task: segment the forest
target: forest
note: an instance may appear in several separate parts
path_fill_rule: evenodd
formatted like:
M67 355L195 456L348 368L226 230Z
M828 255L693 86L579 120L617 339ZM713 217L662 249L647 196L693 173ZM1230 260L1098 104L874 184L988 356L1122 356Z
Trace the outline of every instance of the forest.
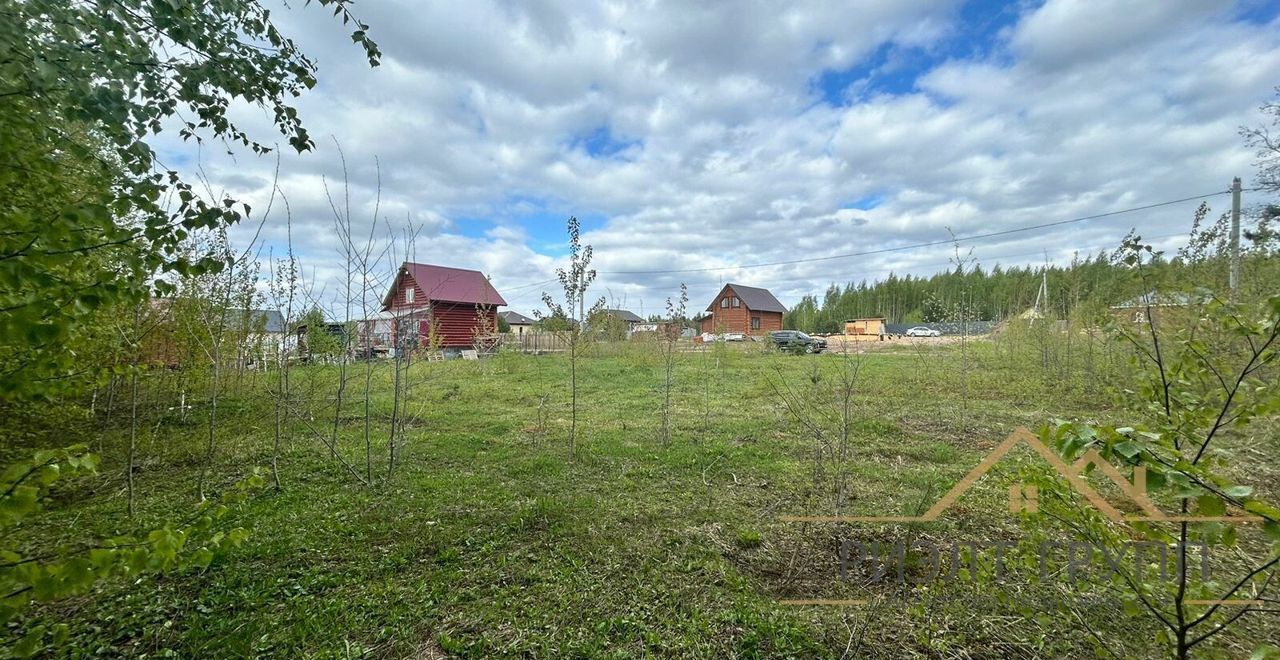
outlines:
M890 275L881 281L833 284L820 296L805 296L785 317L786 326L818 333L842 333L846 319L883 317L890 323L910 324L967 321L1002 321L1035 308L1043 283L1047 299L1039 301L1040 312L1052 318L1098 317L1109 308L1151 292L1136 290L1124 273L1128 268L1119 258L1119 248L1091 255L1079 255L1069 263L1038 266L993 266L986 269L976 257L957 244L954 268L928 276ZM1223 213L1210 220L1210 206L1203 204L1185 222L1189 232L1188 242L1172 254L1161 255L1150 265L1152 286L1167 288L1203 286L1222 290L1228 281L1229 214ZM1271 204L1254 204L1247 215L1242 244L1242 259L1267 272L1257 282L1280 281L1274 263L1277 237L1275 225L1280 208Z

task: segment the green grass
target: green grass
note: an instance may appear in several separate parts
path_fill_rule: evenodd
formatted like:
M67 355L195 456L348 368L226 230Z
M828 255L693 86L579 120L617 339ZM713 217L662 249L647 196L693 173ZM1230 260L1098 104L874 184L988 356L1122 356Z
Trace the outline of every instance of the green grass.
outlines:
M73 624L69 655L412 657L571 656L838 657L850 648L856 656L1029 656L1091 653L1093 646L1073 621L1026 619L975 586L939 591L866 589L838 581L831 528L778 521L780 515L828 511L833 501L832 465L815 477L813 435L782 406L774 388L786 385L825 414L833 414L838 370L849 365L839 356L786 356L741 346L679 355L670 447L659 444L662 366L650 346L601 345L580 364L579 454L569 455L568 361L562 356L505 355L479 362L422 363L413 367L407 433L396 472L386 477L386 437L392 404L390 365L377 366L374 397L374 483L361 486L300 423L291 423L280 465L282 491L264 490L235 515L253 537L205 570L105 583L90 595L39 607L21 625L56 619ZM876 354L861 356L850 432L848 512L874 515L917 513L937 499L1015 426L1043 424L1050 416L1108 417L1101 378L1045 379L998 344L973 346L963 373L958 349ZM103 472L60 491L46 513L17 531L30 545L77 541L136 530L179 515L196 501L196 475L207 429L201 384L187 393L196 406L184 424L165 409L176 401L176 376L154 373L147 382L137 476L140 514L134 522L124 517L123 464L127 406L42 431L28 431L15 452L40 444L102 443ZM213 482L220 487L270 460L273 424L269 374L247 373L226 383ZM995 474L943 521L908 531L885 524L857 532L871 539L959 531L993 538L1015 533ZM304 411L325 434L332 423L335 367L304 367L293 374ZM339 450L358 472L364 473L362 365L355 365L342 416ZM1125 626L1120 645L1138 656L1153 653L1149 623L1119 621L1113 610L1107 626ZM864 596L870 593L875 604L857 609L780 606L779 598ZM546 423L539 424L538 405L547 396Z

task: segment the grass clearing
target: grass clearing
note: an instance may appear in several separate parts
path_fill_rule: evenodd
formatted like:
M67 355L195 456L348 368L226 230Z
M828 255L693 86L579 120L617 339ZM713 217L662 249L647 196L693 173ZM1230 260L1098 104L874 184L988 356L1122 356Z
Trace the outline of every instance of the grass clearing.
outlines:
M296 383L308 394L279 464L284 490L261 492L237 516L253 533L248 542L204 570L102 584L92 595L36 609L28 623L55 616L73 622L74 648L108 655L390 657L576 656L837 657L848 651L858 656L993 657L1090 654L1095 650L1075 622L1017 616L988 590L964 584L924 589L868 586L840 580L833 526L779 522L778 517L825 510L833 495L830 473L815 476L812 436L780 403L774 388L788 386L825 409L843 359L861 361L850 440L848 510L861 515L913 515L932 504L1016 426L1039 426L1052 416L1108 419L1104 371L1067 381L1048 381L1014 363L1018 357L996 341L971 345L964 374L959 347L846 355L788 356L743 345L679 354L671 447L660 446L662 366L649 345L597 345L580 365L580 457L568 456L567 361L561 356L504 354L490 360L419 363L412 368L407 435L394 475L385 479L386 432L392 404L389 365L375 370L374 484L365 488L336 464L307 428L330 429L335 368L317 366L298 369ZM118 414L100 438L94 420L82 419L72 432L28 433L30 444L103 443L104 470L56 502L34 523L18 530L33 544L111 535L180 514L196 498L195 477L205 432L200 400L184 422L171 419L169 375L156 374L149 386L139 470L139 521L124 518L122 418ZM225 386L215 476L224 484L271 458L270 374L245 373ZM959 532L990 539L1016 536L1002 484L1017 472L1012 468L989 476L940 521L922 525L872 525L857 532L866 539L939 538ZM1126 621L1115 604L1099 603L1090 611L1115 630L1122 649L1138 657L1153 654L1145 621ZM363 472L363 404L356 395L340 417L339 452ZM779 598L870 598L862 607L787 607ZM1015 595L1042 596L1046 588L1014 586ZM548 394L547 419L539 423L538 403Z

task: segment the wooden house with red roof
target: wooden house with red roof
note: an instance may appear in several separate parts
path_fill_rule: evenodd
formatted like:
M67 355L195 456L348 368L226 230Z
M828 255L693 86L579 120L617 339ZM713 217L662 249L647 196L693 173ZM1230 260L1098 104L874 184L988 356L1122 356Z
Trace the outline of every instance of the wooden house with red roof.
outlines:
M439 348L451 349L472 347L478 334L497 335L497 307L508 304L480 271L406 262L400 268L383 302L383 311L395 316L396 346L410 341L424 347L434 341Z

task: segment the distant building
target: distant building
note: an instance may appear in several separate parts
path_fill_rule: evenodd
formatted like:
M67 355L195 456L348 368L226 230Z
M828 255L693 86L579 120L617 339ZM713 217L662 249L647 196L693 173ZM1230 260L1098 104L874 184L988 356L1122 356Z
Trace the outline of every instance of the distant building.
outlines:
M527 332L531 332L536 321L515 311L507 310L498 313L498 318L506 322L510 328L510 332L520 337Z
M774 330L781 330L783 326L783 315L787 310L768 289L735 284L726 284L707 308L709 315L702 318L700 322L700 330L704 333L739 333L750 336L760 336Z
M369 358L387 355L393 344L395 317L391 312L378 312L366 318L356 320L356 344L353 348L357 355Z
M862 319L854 319L845 321L844 335L861 336L874 336L882 339L886 332L886 318L864 318Z
M193 329L190 324L198 324L200 333L221 331L227 343L226 357L242 367L268 363L295 346L287 330L283 316L278 310L231 308L219 313L217 307L205 301L188 298L153 298L146 309L146 321L150 329L142 341L142 362L153 366L184 367L184 357L177 336L180 325L189 325L185 329L189 332Z
M615 319L625 325L628 332L634 331L637 326L647 323L644 319L630 311L621 309L603 309L602 313Z
M1151 314L1158 318L1169 315L1173 311L1187 308L1193 305L1205 302L1185 293L1176 292L1165 294L1153 290L1134 298L1112 306L1112 315L1118 322L1147 323Z
M395 344L428 346L433 342L440 348L453 349L473 347L478 335L497 335L497 307L508 304L480 271L406 262L400 268L383 301L383 311L391 312L395 319Z

